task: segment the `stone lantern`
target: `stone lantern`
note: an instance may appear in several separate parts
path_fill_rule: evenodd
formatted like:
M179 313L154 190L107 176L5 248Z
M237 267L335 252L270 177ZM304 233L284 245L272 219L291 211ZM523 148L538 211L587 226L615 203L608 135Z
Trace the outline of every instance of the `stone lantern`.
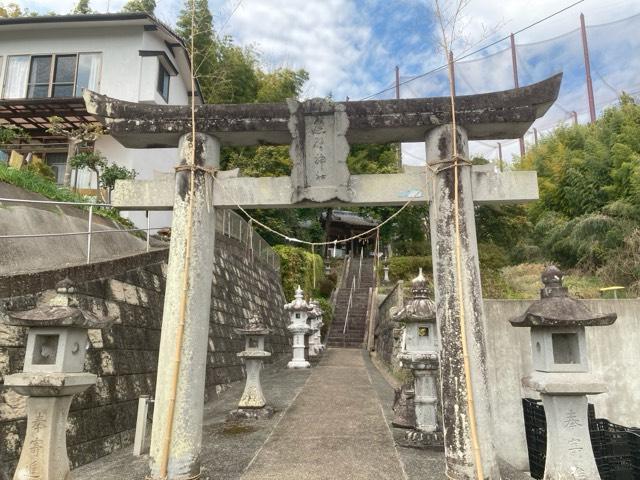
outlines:
M2 322L13 326L28 327L26 352L23 372L4 377L4 385L27 397L27 426L25 439L13 480L39 479L44 480L69 479L70 471L66 445L66 423L73 395L80 393L96 383L97 375L82 372L88 343L87 329L100 329L109 326L115 319L104 315L98 315L79 307L79 300L72 283L68 279L58 283L56 296L49 302L42 304L31 310L20 312L9 312L9 318Z
M389 273L389 266L385 264L383 267L384 275L383 281L384 283L388 283L390 282Z
M318 301L313 299L310 304L313 308L312 314L310 317L310 326L313 330L309 340L309 354L312 356L318 356L324 349L321 339L321 329L323 325L323 312Z
M563 274L556 266L549 266L542 275L541 299L533 303L522 316L510 320L513 327L530 327L534 372L523 380L523 385L540 393L545 410L547 426L547 446L544 478L550 480L571 479L600 479L593 453L588 426L587 395L605 393L606 387L590 371L587 356L585 326L607 326L615 322L617 314L591 313L583 302L569 297L567 288L562 285Z
M271 356L271 353L267 352L264 347L266 337L270 331L261 321L255 314L250 320L246 328L238 329L234 329L235 332L245 337L245 350L236 355L244 360L246 373L246 382L244 391L238 405L238 413L242 412L246 409L250 411L248 416L254 416L255 410L262 409L266 406L266 401L262 389L260 379L260 374L263 364L263 360Z
M414 432L407 432L406 440L416 446L441 447L443 443L442 433L438 419L438 404L437 381L439 362L439 338L436 321L436 311L434 302L428 298L427 281L420 268L419 275L412 282L412 298L406 303L404 307L393 315L394 321L405 323L401 352L398 355L402 365L411 369L415 378L414 385L414 397L416 425Z
M293 357L286 367L290 368L309 368L310 364L305 358L305 337L311 330L307 322L310 313L314 309L304 299L302 290L299 285L296 291L294 300L290 303L285 305L284 309L290 313L291 323L288 327L289 331L293 334Z

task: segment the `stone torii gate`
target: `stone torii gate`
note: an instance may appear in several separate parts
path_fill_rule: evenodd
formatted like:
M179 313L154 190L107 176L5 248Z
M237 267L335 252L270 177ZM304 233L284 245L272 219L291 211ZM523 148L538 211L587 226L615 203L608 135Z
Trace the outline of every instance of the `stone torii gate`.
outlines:
M114 206L125 209L174 210L161 339L150 460L152 477L174 479L195 478L199 475L207 340L212 274L215 210L221 208L272 208L383 205L403 205L410 199L416 204L429 203L437 314L442 341L441 364L445 454L449 479L476 479L467 402L469 393L473 394L481 461L486 478L500 479L492 437L492 424L486 373L482 299L473 204L526 202L538 199L536 172L500 172L463 163L459 167L458 191L461 239L458 246L463 267L462 279L457 280L453 198L454 174L451 143L451 105L448 97L335 103L318 99L274 104L196 105L193 127L191 107L136 104L117 100L85 91L87 110L108 125L111 135L127 148L181 147L176 175L156 181L119 181L113 195ZM561 74L538 83L509 91L456 97L457 134L460 156L468 158L468 140L519 138L553 104L559 91ZM346 162L350 143L425 142L429 169L427 176L424 168L407 168L399 174L350 175ZM289 145L293 166L291 177L265 178L238 177L237 172L218 172L215 185L208 176L219 166L220 146ZM464 307L472 393L467 391L461 340L461 311Z

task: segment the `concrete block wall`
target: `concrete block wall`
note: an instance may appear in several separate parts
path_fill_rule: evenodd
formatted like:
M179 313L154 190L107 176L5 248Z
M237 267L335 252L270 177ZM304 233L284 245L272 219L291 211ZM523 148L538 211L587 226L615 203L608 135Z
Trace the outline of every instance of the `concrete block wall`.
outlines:
M97 385L75 398L72 404L67 427L67 439L70 458L74 466L82 465L133 442L138 396L154 395L166 272L166 250L108 262L32 274L0 278L0 316L8 310L22 310L34 307L40 292L54 287L56 282L66 277L72 278L87 297L85 306L91 309L106 311L120 318L108 331L89 331L91 344L84 369L99 375ZM286 327L288 320L282 307L285 302L278 273L247 254L246 247L234 240L220 235L216 242L216 251L209 336L209 351L207 360L206 395L209 401L230 383L242 379L244 375L242 364L236 355L243 347L242 340L233 333L233 328L242 326L253 312L258 313L273 331L267 340L267 349L273 353L272 362L284 361L290 354L291 349ZM10 478L18 459L26 428L25 398L3 388L0 381L0 479ZM0 377L22 370L26 329L0 326Z

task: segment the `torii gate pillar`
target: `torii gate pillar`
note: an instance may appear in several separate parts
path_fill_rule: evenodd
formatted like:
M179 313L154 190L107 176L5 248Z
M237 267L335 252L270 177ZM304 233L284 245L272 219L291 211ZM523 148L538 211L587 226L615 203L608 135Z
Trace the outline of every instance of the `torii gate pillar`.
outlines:
M191 160L192 152L192 135L188 134L182 136L179 144L180 166L191 165L204 168L195 169L193 190L190 189L192 171L188 169L176 171L172 228L158 365L162 367L158 369L150 457L151 478L199 478L205 378L214 254L215 213L212 200L213 179L208 177L206 169L219 167L220 143L216 138L198 132L195 137L195 158ZM163 465L168 455L168 472L163 472ZM181 347L177 342L182 330Z
M442 341L440 365L444 424L444 436L447 476L456 480L472 480L477 479L472 443L463 352L461 340L461 306L464 313L464 318L479 447L485 478L496 480L500 478L493 442L490 402L487 384L485 339L483 323L483 305L475 224L471 166L467 164L458 167L459 177L458 186L460 243L457 253L454 201L454 170L451 166L452 152L452 125L444 125L429 131L425 137L426 157L429 165L436 173L430 173L431 186L430 219L435 298L438 324ZM466 131L458 126L457 133L458 155L463 158L468 158L468 140ZM457 279L456 257L459 253L462 266L462 278Z

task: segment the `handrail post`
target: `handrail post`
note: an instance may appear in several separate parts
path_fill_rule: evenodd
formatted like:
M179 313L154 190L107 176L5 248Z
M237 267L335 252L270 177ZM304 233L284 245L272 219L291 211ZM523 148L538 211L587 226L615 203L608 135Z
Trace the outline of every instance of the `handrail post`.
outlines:
M146 213L146 221L147 225L146 232L146 252L150 252L150 217L148 209L145 213Z
M92 229L93 210L93 206L92 204L89 208L89 222L87 236L87 254L86 263L88 264L90 263L91 255Z
M353 277L352 281L352 285L350 291L346 315L345 316L345 320L343 328L343 335L346 335L346 332L348 324L350 309L352 305L352 300L353 292L355 288L355 277Z

